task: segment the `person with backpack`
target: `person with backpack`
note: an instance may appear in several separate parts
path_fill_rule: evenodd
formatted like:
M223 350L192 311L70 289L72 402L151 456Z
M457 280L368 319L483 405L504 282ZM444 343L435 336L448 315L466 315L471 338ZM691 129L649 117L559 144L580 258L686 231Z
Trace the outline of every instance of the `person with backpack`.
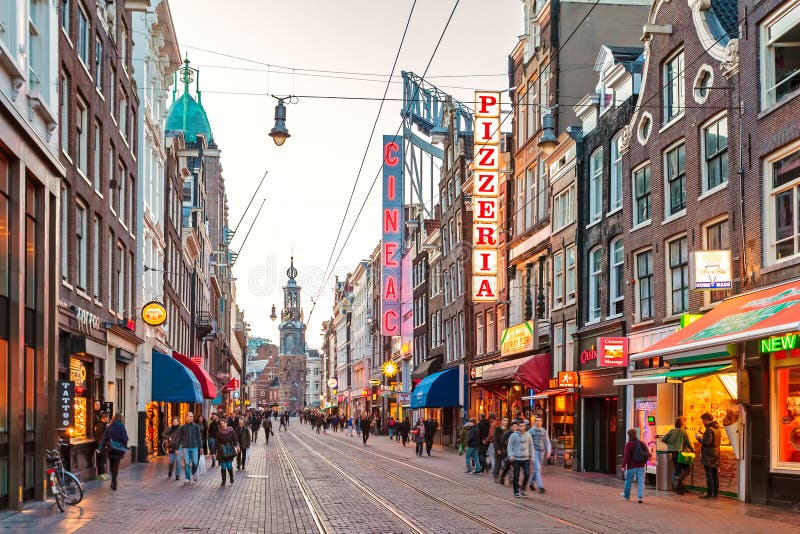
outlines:
M645 466L651 455L650 451L646 444L638 438L636 429L630 429L627 431L628 439L624 447L623 460L621 466L625 473L625 478L624 489L620 496L629 501L630 497L631 487L634 476L637 478L638 502L642 504L643 498L645 471Z
M691 466L695 457L694 447L688 432L685 427L686 423L685 417L681 416L675 420L675 427L668 432L662 439L663 443L667 444L667 449L672 457L673 464L674 468L673 473L673 490L680 495L684 494L686 490L683 485L684 479L689 475Z

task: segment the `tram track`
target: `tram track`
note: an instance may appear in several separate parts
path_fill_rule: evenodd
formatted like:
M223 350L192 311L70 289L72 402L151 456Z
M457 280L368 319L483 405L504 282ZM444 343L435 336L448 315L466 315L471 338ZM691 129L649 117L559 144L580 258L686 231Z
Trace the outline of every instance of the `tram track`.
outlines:
M526 512L531 512L567 527L593 534L598 534L602 532L614 532L618 530L615 525L598 524L595 518L585 517L585 522L593 524L591 528L551 513L546 512L517 500L512 500L464 483L435 472L408 463L355 445L331 435L326 436L342 445L356 450L360 453L366 453L423 473L474 492L493 498ZM398 480L411 487L416 487L411 483L404 480L396 475L390 470L384 467L373 464L371 465L393 479ZM358 458L344 453L312 435L311 439L337 453L357 461L362 461ZM547 502L548 505L560 508L574 517L579 511L556 504ZM463 512L455 506L447 503L451 507ZM428 493L419 488L414 488L423 493ZM507 532L499 528L498 532ZM598 527L602 530L593 530Z

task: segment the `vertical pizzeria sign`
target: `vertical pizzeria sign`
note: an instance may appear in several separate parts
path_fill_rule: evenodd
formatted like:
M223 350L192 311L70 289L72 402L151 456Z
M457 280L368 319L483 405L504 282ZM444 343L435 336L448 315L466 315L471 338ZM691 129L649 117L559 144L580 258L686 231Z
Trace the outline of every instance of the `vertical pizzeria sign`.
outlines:
M381 333L385 336L400 336L400 321L401 303L400 299L402 266L403 196L404 191L402 145L396 136L387 135L383 137L383 152L382 251L382 280Z
M473 232L472 299L476 302L492 302L497 300L498 228L500 149L500 92L475 91L474 149L473 170Z

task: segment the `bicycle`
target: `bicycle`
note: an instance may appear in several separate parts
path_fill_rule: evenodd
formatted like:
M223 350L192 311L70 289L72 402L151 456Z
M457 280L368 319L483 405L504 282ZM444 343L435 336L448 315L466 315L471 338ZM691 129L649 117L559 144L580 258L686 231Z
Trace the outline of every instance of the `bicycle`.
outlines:
M46 472L51 492L55 499L61 513L65 511L65 505L77 505L83 499L84 493L83 486L76 475L66 470L64 466L60 451L61 447L67 444L63 440L59 439L57 448L51 450L45 449L46 461L48 465Z

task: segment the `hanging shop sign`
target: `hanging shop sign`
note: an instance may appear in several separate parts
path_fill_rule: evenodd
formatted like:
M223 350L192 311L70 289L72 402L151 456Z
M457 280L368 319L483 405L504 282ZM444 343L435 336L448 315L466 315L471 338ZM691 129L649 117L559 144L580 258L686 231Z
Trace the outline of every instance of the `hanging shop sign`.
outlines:
M577 386L578 382L578 372L558 372L558 380L557 384L559 388L572 388Z
M472 202L473 208L472 298L476 302L495 302L497 297L498 229L500 150L500 110L501 94L497 92L475 91L475 100L473 182Z
M398 372L398 367L396 363L390 360L388 360L382 364L382 371L383 375L390 378L396 376Z
M730 250L701 250L693 252L694 264L694 289L699 290L714 290L729 289L732 287L731 264L731 255Z
M598 365L602 367L627 367L628 363L628 341L627 337L600 337L598 340L598 352L599 360Z
M400 298L402 270L402 243L404 223L403 218L403 202L404 188L402 143L396 136L387 135L383 137L383 172L382 249L382 274L381 333L385 336L400 336L401 299Z
M483 372L487 369L493 365L491 364L486 364L484 365L474 366L470 368L469 375L470 381L474 381L482 378Z
M534 337L533 332L533 324L531 320L526 322L506 328L501 337L501 356L511 355L533 350Z
M338 384L338 380L335 378L330 378L329 380L328 378L327 384L329 388L336 388Z
M143 306L141 313L142 320L149 326L159 326L165 323L167 319L167 311L165 307L161 302L155 301L151 301Z
M59 393L58 400L59 405L58 420L58 429L63 430L71 428L74 423L74 411L75 389L75 383L72 381L58 381L58 388Z
M234 391L239 389L240 387L240 383L239 379L234 378L229 381L226 385L225 389L228 391Z

